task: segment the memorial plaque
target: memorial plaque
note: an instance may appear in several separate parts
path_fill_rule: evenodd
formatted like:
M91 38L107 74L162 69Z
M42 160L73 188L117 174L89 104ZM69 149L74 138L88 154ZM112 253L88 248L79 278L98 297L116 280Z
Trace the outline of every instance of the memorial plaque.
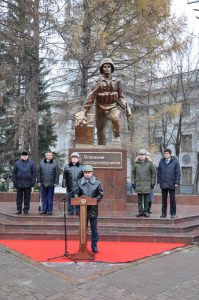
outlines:
M122 169L122 152L79 152L80 156L81 163L84 165L86 165L88 164L93 166L93 168L114 169Z
M104 191L104 196L103 201L100 201L99 207L100 205L99 213L102 215L108 212L111 214L119 216L121 212L127 211L127 193L126 189L127 181L127 150L122 148L114 148L107 146L94 145L89 147L78 147L69 149L69 158L72 152L78 152L80 155L80 160L82 164L91 164L94 169L94 175L101 181Z

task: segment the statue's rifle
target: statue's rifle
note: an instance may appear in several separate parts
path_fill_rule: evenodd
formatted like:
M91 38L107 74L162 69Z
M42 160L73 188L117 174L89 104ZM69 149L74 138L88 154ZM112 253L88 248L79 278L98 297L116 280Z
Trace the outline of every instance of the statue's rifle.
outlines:
M128 106L127 101L125 104L119 101L117 101L118 106L120 106L125 112L127 119L128 131L131 132L132 132L132 128L130 120L130 116L131 116L128 112Z

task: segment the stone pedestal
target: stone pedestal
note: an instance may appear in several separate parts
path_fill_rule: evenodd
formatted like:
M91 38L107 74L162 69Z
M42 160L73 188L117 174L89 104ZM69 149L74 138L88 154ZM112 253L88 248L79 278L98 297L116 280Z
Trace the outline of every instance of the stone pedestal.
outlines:
M104 198L100 204L100 212L105 212L110 211L114 213L121 211L126 211L127 207L127 192L126 188L127 184L127 151L120 146L116 146L112 145L108 146L95 146L77 145L77 147L69 150L69 156L74 151L80 153L80 160L82 164L91 164L94 169L94 174L101 182L103 186L104 190Z

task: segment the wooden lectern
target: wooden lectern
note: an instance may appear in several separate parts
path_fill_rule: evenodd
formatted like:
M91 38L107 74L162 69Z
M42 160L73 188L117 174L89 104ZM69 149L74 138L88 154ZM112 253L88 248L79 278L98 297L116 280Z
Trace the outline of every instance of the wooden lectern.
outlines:
M80 224L79 249L78 253L71 255L72 259L75 260L93 260L94 258L94 254L88 251L87 246L87 206L90 205L97 205L97 201L96 198L94 198L88 197L83 195L83 196L76 198L72 198L71 200L71 204L74 205L80 205Z

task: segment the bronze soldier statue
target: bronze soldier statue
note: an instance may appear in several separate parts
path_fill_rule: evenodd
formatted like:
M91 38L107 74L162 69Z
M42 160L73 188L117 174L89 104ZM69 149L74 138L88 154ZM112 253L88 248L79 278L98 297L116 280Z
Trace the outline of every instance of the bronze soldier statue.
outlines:
M101 76L93 85L89 93L85 104L83 108L80 112L76 114L76 125L86 125L86 116L90 109L93 105L96 99L96 121L98 144L101 145L106 145L105 128L108 120L112 122L112 128L115 141L120 141L120 112L117 106L119 106L124 109L128 118L132 114L129 106L124 97L122 91L121 82L112 76L112 74L114 71L114 64L110 58L106 58L101 61L99 71L100 69Z

